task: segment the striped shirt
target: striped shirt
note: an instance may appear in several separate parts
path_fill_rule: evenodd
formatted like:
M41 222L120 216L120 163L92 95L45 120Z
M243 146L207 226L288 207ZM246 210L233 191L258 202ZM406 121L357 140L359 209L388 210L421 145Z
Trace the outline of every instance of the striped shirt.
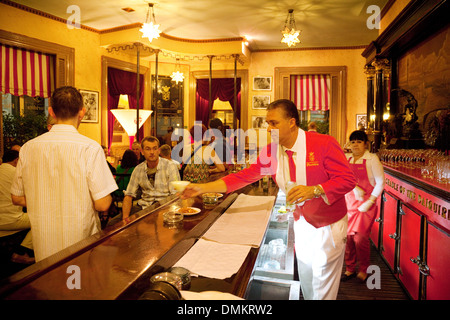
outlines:
M159 159L154 177L147 175L147 160L137 166L132 173L127 189L125 192L125 196L129 196L136 198L138 194L138 190L142 191L141 199L138 200L138 204L144 208L151 205L153 202L162 200L168 196L177 192L170 186L170 181L176 181L180 180L179 171L177 165L173 162L164 158L159 157Z
M101 230L98 214L94 208L93 201L101 199L117 189L117 185L107 165L104 153L100 145L96 142L80 134L74 126L70 125L57 124L52 127L51 131L27 142L21 149L15 177L10 191L13 195L26 197L27 208L33 232L33 242L36 261L41 260Z

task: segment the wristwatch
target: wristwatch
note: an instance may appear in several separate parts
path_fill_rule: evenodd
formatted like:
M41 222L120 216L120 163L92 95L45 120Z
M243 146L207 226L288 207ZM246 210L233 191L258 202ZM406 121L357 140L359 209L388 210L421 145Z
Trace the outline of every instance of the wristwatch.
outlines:
M322 189L319 185L315 185L317 186L314 186L313 193L314 191L314 197L316 198L320 197L323 193Z

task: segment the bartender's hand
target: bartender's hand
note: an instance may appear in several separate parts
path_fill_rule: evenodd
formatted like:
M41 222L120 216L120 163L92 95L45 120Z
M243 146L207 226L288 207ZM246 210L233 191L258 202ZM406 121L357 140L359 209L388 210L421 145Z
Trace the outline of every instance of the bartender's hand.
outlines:
M181 194L181 198L184 199L195 197L204 193L208 191L205 191L204 188L204 184L196 184L190 183Z
M309 186L299 185L301 186L296 186L291 189L288 193L286 200L294 204L298 204L304 201L309 200L315 198L314 191L314 186Z
M365 193L363 189L362 189L358 186L356 186L353 190L355 197L355 199L359 201L363 201L364 197L363 199Z

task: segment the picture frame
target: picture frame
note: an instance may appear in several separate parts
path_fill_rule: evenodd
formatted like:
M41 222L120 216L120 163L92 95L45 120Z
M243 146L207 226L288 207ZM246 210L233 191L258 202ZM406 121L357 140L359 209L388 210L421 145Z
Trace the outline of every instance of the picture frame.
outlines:
M356 130L362 129L363 130L367 129L367 114L356 114Z
M252 116L252 128L255 129L267 129L268 127L268 125L265 120L266 120L266 116Z
M98 123L99 119L99 92L97 91L84 90L80 89L80 94L82 95L84 106L86 110L86 112L81 122L86 123Z
M270 103L270 95L254 95L252 98L252 108L255 109L263 109L265 110Z
M272 89L272 77L270 76L257 76L253 77L253 90L258 91L271 91Z

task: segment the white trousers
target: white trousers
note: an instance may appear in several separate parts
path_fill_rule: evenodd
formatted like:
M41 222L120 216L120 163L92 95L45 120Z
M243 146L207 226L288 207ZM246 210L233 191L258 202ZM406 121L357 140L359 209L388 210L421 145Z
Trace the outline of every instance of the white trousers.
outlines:
M316 228L310 224L302 217L298 221L294 221L295 242L295 247L298 265L300 284L304 299L307 300L335 300L338 293L343 264L348 221L347 214L345 217L333 224L320 228Z

